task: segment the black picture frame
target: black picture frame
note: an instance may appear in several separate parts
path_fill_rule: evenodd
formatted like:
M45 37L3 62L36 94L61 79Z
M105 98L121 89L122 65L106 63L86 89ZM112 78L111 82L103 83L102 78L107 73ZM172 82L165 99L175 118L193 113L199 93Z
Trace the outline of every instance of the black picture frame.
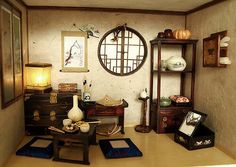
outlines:
M194 110L193 111L189 111L186 115L183 121L178 130L179 131L183 133L188 136L192 136L201 122L204 122L205 118L206 120L207 114Z

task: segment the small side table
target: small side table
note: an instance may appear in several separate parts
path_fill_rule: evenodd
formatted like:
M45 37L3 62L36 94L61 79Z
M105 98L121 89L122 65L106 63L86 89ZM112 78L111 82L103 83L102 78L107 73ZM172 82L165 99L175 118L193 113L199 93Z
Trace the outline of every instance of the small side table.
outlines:
M54 159L52 160L57 161L73 163L76 163L88 165L90 164L89 159L89 147L91 144L96 145L97 145L96 140L96 126L92 124L90 124L90 128L89 132L85 133L80 132L80 131L73 133L66 133L64 134L52 131L51 130L51 134L53 137L53 141ZM83 152L83 159L81 160L77 160L67 159L60 157L60 149L64 147L69 147L60 144L60 141L64 141L65 140L70 141L74 143L81 144L82 144ZM75 142L76 141L78 142Z
M149 98L150 97L142 98L140 96L139 101L140 99L143 103L143 110L142 108L143 114L143 118L142 123L141 125L137 125L135 128L135 131L143 133L148 133L152 130L151 129L150 127L146 125L146 117L147 105L147 101Z

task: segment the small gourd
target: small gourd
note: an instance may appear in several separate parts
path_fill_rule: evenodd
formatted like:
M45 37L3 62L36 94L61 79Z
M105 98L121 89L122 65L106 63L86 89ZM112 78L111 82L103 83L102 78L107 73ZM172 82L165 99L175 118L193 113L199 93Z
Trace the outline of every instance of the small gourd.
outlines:
M173 33L173 34L176 39L190 39L191 35L191 32L190 31L186 29L187 30L183 30L179 29L181 30L175 30Z

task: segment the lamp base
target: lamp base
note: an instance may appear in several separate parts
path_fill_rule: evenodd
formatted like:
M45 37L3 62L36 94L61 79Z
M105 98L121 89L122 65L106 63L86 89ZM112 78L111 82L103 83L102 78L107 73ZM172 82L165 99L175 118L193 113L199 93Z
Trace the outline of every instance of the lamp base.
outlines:
M25 93L30 93L39 94L48 93L52 91L52 87L47 87L44 89L25 89Z

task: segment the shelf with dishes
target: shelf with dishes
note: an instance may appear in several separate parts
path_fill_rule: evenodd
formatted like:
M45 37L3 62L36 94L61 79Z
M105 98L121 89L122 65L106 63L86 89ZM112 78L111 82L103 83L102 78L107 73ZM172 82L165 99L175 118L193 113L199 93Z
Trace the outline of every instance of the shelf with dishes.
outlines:
M189 39L175 39L157 38L151 41L150 40L151 46L151 68L150 72L151 76L150 81L150 123L152 128L158 133L172 133L178 128L186 113L194 108L194 91L195 73L196 51L197 40ZM176 94L177 96L181 96L179 103L174 101L168 95ZM186 97L190 100L188 102L184 101L180 102Z
M210 37L204 38L203 41L203 67L226 67L226 66L231 64L231 62L228 56L227 55L227 49L229 45L230 38L231 37L227 36L227 31L221 31L223 32L219 32L211 34Z

